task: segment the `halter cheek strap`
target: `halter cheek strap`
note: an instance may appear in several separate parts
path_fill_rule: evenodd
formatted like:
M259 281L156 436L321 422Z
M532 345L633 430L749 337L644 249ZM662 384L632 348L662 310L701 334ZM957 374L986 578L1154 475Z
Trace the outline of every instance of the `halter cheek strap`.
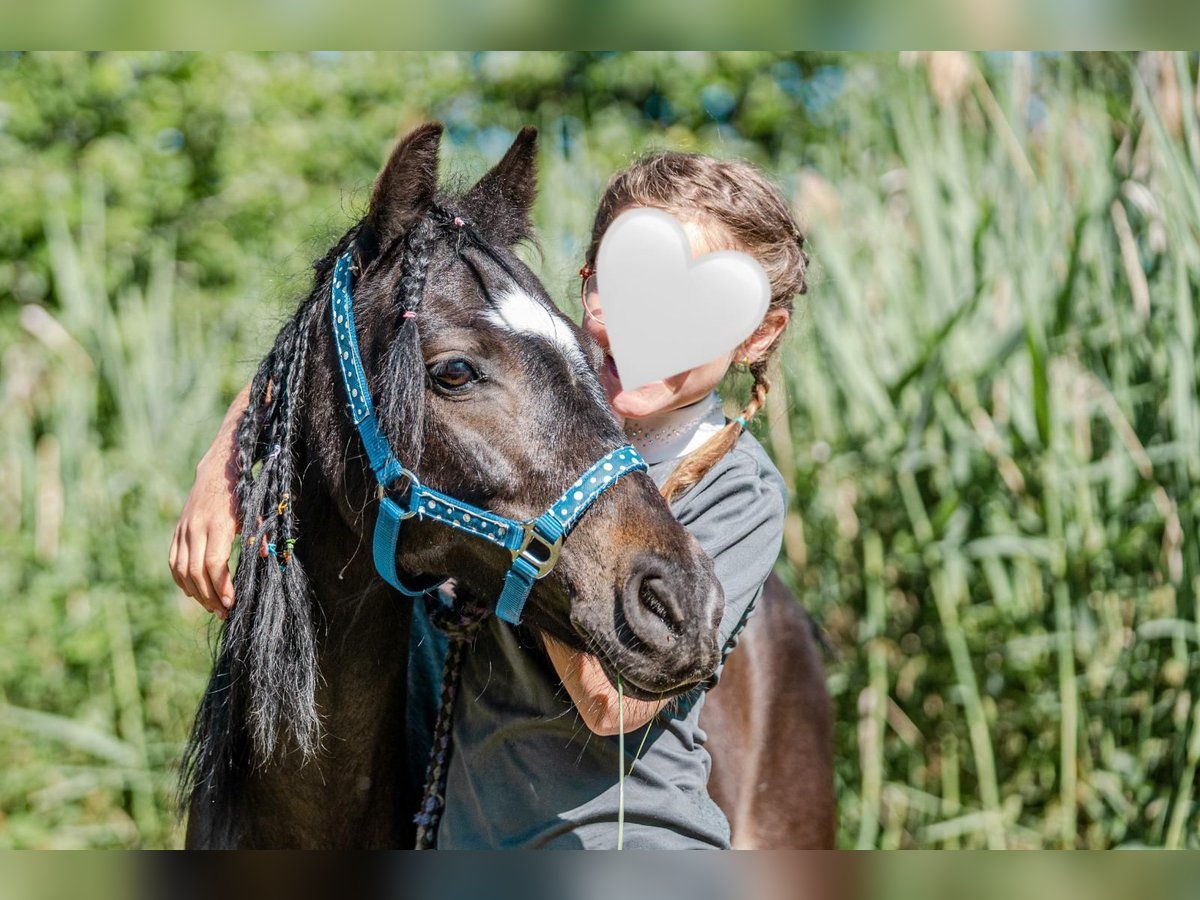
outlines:
M358 345L352 305L351 255L349 250L337 260L333 276L331 322L349 414L360 435L376 478L379 507L373 542L373 557L378 574L401 593L413 597L434 591L437 585L416 589L405 586L396 569L397 548L402 521L409 518L430 519L506 548L512 555L512 565L505 578L496 609L497 617L517 625L534 582L554 570L563 541L599 496L627 473L646 470L646 464L634 448L628 444L611 451L586 470L543 514L532 520L514 520L449 496L422 484L414 473L400 465L379 426L370 395ZM400 481L406 484L399 502L390 493Z

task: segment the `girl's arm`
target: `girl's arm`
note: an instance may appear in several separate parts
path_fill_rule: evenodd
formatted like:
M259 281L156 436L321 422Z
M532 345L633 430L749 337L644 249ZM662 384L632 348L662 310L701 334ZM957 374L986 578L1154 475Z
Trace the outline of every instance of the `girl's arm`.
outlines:
M249 404L250 383L232 401L213 443L196 466L196 478L177 524L169 554L169 565L176 584L189 596L222 619L226 618L234 600L233 584L228 565L231 548L239 527L235 505L235 491L237 480L236 433L239 420Z
M618 709L620 698L593 655L573 650L550 636L543 635L545 647L557 673L572 699L581 717L590 730L598 735L609 736L619 734L621 720ZM654 717L667 701L648 702L625 697L623 723L627 733L642 727Z

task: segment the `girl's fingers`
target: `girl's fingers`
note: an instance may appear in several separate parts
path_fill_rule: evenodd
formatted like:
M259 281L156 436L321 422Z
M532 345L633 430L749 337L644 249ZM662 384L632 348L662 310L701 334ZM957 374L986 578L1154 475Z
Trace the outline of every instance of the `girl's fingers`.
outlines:
M175 539L170 546L168 561L170 565L170 575L185 595L197 601L199 605L205 608L209 608L200 596L199 590L187 574L187 545L180 533L180 528L175 528Z
M228 563L232 537L219 529L210 530L207 541L206 564L208 579L213 588L216 601L220 609L228 609L232 607L234 600L233 585Z
M170 540L170 549L167 553L167 568L170 569L170 577L174 578L175 584L178 584L180 590L186 591L184 587L184 581L180 575L179 566L175 564L179 562L179 526L175 526L175 533Z
M207 540L205 535L189 535L187 571L190 580L197 590L195 596L205 608L214 613L220 613L223 609L209 580L206 565Z
M183 593L199 602L203 607L207 608L202 593L198 588L191 577L189 570L189 564L190 556L189 545L183 534L183 525L181 521L176 527L175 534L169 554L169 565L173 579Z
M222 564L222 569L215 585L220 602L223 608L227 610L232 608L235 598L233 584L233 580L227 564Z
M172 573L177 584L185 595L197 600L203 607L204 604L195 585L188 574L188 550L186 542L181 539L178 544L172 569Z

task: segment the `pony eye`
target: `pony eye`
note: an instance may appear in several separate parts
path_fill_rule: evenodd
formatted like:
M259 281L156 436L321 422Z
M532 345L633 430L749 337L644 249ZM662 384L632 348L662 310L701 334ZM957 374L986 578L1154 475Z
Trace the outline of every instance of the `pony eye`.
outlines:
M463 389L473 382L479 379L478 373L465 359L456 358L434 364L429 370L431 375L439 386L447 390L454 391Z

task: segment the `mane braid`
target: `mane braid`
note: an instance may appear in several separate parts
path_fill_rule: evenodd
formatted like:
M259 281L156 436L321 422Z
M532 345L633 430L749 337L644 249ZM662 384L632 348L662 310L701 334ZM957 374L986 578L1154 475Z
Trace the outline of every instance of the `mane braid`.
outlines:
M473 228L467 223L462 230L467 243L473 248L480 251L502 269L514 283L520 284L517 275L502 255L498 253L491 243L487 241ZM456 247L456 251L461 257L462 241Z
M308 759L320 749L321 731L315 699L317 679L314 611L303 563L305 552L296 502L300 487L296 441L306 387L310 343L328 309L330 277L337 258L356 243L362 223L349 230L331 251L315 263L314 287L282 329L252 379L249 405L236 431L238 476L235 492L243 539L235 579L237 605L222 628L213 669L184 753L178 796L180 817L194 803L220 803L218 821L234 821L230 807L238 803L242 775L288 751ZM469 222L454 226L452 213L439 207L403 237L398 247L383 248L370 262L400 253L398 279L387 344L377 366L379 409L388 439L408 466L420 464L426 372L422 363L418 319L403 319L403 312L420 308L438 241L451 237L459 257L466 246L479 250L517 282L512 266Z
M320 733L315 700L316 676L315 665L297 661L315 661L315 633L307 582L301 561L288 542L295 539L295 498L300 490L293 463L295 426L313 321L320 312L320 304L309 304L299 317L298 333L281 395L279 453L259 509L270 552L266 558L252 553L251 571L258 570L255 616L238 618L235 628L244 623L248 629L250 692L249 724L258 761L265 762L273 755L282 729L304 757L316 751Z
M418 310L422 300L437 238L436 224L427 218L406 235L400 265L401 274L396 291L395 324L380 376L380 420L386 436L393 449L409 468L417 466L423 454L425 369L422 360L419 332L416 319L404 319L403 313Z
M313 289L282 329L252 379L249 404L236 432L238 473L235 495L244 539L234 582L238 603L222 630L213 671L184 752L177 795L178 813L181 819L194 795L202 802L237 803L237 780L250 766L267 762L285 742L306 757L316 752L320 736L315 700L316 677L315 632L307 581L298 551L299 523L294 501L300 491L294 453L298 412L302 406L310 339L327 305L328 282L333 262L353 240L357 226L317 263ZM273 545L275 552L262 556L263 544Z

